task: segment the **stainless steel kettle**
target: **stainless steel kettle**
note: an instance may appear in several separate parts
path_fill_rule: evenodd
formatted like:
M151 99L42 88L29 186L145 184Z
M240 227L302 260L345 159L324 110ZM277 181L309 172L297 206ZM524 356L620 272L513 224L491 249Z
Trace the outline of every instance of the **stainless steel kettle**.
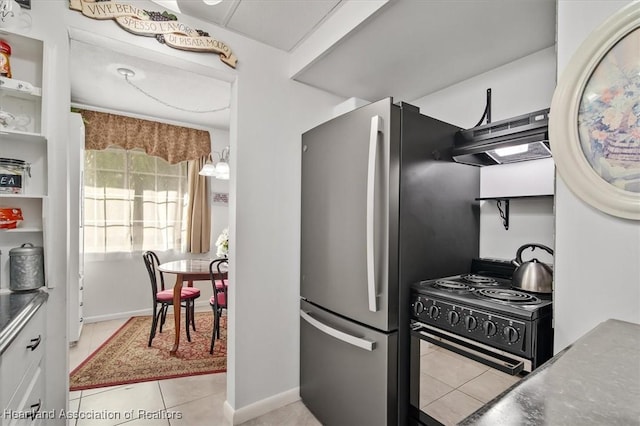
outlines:
M518 289L530 292L541 293L552 293L552 288L553 272L551 267L535 258L525 262L522 259L522 252L528 248L532 249L539 248L544 250L553 255L553 250L543 245L531 243L532 244L526 244L520 247L517 252L516 257L511 263L517 267L513 274L512 283L512 287Z

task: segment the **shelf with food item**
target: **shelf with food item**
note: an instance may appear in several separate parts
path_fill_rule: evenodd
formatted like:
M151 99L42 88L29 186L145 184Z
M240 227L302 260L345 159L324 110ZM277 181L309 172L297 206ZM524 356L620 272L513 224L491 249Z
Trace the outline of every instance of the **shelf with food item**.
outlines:
M7 194L41 196L48 194L48 150L46 144L24 143L17 143L14 141L4 140L0 135L0 151L2 155L0 158L0 194Z
M0 200L0 230L6 232L15 232L19 233L26 232L43 232L42 204L33 204L40 202L32 200L12 200L8 202L4 200Z
M43 102L44 42L40 40L9 32L0 31L0 131L10 131L27 134L38 134L42 132Z

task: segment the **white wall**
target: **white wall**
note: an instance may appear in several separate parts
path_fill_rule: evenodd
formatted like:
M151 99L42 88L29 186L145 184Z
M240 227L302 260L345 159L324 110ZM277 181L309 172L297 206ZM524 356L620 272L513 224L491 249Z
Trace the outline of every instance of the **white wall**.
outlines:
M520 246L530 243L538 243L554 249L553 235L554 219L553 206L554 202L553 197L510 199L509 214L509 228L505 229L495 201L481 201L480 230L480 257L512 260ZM517 163L484 167L481 170L481 180L480 197L510 196L554 195L554 163L551 158ZM527 260L534 257L543 262L553 263L553 257L545 252L537 249L533 252L529 249L523 258Z
M228 228L229 224L229 206L220 204L211 204L211 253L215 254L217 249L215 245L217 238L224 228ZM214 129L210 132L211 138L212 152L222 153L222 151L225 147L230 145L229 132L225 130ZM211 177L209 180L209 198L213 192L223 193L229 193L229 180L222 180ZM214 154L212 155L214 163L219 160L218 156Z
M231 170L229 216L230 240L230 302L228 329L227 401L232 410L237 411L254 403L280 394L297 395L299 380L299 336L298 329L300 210L300 137L302 132L331 117L333 106L345 100L291 81L287 77L288 57L286 53L193 18L181 17L182 22L205 31L228 44L239 59L237 70L232 70L221 64L214 55L173 50L148 37L137 37L122 30L114 22L90 20L73 11L68 11L70 25L134 46L139 55L157 54L170 55L176 65L186 67L197 66L232 81L232 121L229 133ZM158 10L160 6L144 1L127 2L149 10ZM130 274L126 277L113 277L130 281L143 278Z
M485 106L486 89L492 88L492 122L531 112L549 107L555 85L556 60L554 47L550 47L417 100L409 101L420 108L422 113L465 128L470 128L476 125L481 117ZM495 202L481 201L480 234L480 257L514 259L517 248L526 243L537 242L553 248L553 198L512 200L510 204L510 230L504 230ZM481 168L481 184L480 193L482 197L549 194L554 194L554 169L552 160L546 159L506 165L489 166ZM540 260L551 262L551 257L537 250L535 254Z
M497 121L549 107L555 85L555 70L556 66L554 46L540 51L421 98L406 101L421 108L421 113L450 123L463 128L470 128L476 125L482 116L486 101L486 89L492 88L492 121Z
M609 318L615 318L640 324L640 222L620 219L601 212L582 202L567 187L561 177L557 174L556 199L556 214L555 307L555 352L559 351L601 322ZM630 2L624 1L593 1L559 0L558 5L558 73L562 72L572 55L589 33L616 11Z
M331 117L333 106L345 100L288 80L285 72L288 56L254 43L242 56L235 92L237 108L231 127L231 184L230 239L231 279L229 322L233 328L228 339L229 349L228 402L234 407L244 407L268 397L287 392L297 399L299 380L299 316L300 206L301 158L300 143L301 133Z

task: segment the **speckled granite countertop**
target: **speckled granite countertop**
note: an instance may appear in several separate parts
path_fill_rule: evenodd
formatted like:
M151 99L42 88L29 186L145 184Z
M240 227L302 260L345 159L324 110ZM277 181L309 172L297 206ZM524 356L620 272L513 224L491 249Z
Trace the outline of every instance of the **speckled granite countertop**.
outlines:
M2 355L7 348L38 309L47 299L49 294L44 291L40 290L39 291L16 293L10 293L0 294L0 355Z
M616 320L609 320L600 324L524 379L458 424L467 426L474 425L490 426L507 425L608 425L640 425L640 325Z

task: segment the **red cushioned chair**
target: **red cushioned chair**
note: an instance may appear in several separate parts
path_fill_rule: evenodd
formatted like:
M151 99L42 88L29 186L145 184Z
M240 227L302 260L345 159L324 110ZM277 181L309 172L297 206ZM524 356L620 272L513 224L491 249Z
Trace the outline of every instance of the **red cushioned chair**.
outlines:
M150 279L152 289L153 303L153 317L150 335L148 345L150 347L155 336L159 320L160 320L160 333L165 322L168 307L173 305L173 289L165 289L164 277L162 272L158 270L159 260L158 256L152 251L147 251L143 253L143 257ZM200 290L193 287L183 287L181 291L181 306L185 308L185 321L187 340L191 341L190 336L189 323L195 332L194 305L196 300L200 295ZM160 278L160 286L158 286L158 275ZM160 304L160 310L157 309Z
M213 354L215 339L220 337L220 318L222 315L222 310L227 308L227 280L228 258L220 258L212 261L209 266L210 277L213 289L213 294L210 300L210 306L212 307L214 318L210 349L210 354Z

